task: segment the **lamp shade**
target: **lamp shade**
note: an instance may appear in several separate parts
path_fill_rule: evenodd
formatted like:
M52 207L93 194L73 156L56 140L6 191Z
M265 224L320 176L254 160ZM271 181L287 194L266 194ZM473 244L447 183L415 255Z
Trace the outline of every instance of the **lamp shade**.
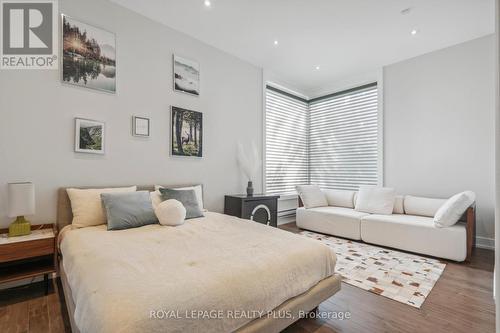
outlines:
M26 182L22 183L8 183L8 216L13 218L14 217L28 215L35 215L35 192L34 185L30 182Z

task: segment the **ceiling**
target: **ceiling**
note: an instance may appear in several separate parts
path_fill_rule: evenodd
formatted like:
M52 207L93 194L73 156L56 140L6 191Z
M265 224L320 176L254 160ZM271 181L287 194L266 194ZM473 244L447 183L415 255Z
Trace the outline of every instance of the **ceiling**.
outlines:
M310 97L337 81L377 70L386 65L489 34L495 30L494 0L294 0L211 0L211 8L206 7L203 0L111 0L121 5L265 69L276 77ZM410 8L409 13L401 14L405 8ZM410 34L413 29L418 30L415 35Z

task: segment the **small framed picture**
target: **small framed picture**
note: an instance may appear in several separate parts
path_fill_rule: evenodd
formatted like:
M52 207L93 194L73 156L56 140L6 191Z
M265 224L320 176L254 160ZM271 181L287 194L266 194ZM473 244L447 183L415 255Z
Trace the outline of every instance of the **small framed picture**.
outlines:
M132 134L133 136L142 137L150 137L150 118L143 117L137 116L133 116L132 119Z
M105 136L105 123L98 121L79 118L75 118L75 152L82 153L104 154Z
M174 90L180 92L196 96L200 96L200 68L199 64L195 61L175 55L173 55Z

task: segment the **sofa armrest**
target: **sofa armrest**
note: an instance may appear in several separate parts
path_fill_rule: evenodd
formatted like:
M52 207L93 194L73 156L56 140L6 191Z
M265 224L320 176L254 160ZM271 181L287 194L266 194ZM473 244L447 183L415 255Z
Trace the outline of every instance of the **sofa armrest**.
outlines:
M473 205L469 207L466 211L465 216L466 227L467 247L467 254L466 261L470 262L471 258L473 249L475 247L476 231L475 225L476 215L476 208L474 203Z

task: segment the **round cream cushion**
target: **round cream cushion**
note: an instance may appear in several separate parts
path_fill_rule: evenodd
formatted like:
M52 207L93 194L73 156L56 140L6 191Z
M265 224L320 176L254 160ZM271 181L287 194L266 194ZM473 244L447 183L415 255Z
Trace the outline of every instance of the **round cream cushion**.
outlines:
M174 199L170 199L160 203L155 209L155 213L161 225L172 226L176 226L181 225L184 223L186 215L186 209L180 201Z

